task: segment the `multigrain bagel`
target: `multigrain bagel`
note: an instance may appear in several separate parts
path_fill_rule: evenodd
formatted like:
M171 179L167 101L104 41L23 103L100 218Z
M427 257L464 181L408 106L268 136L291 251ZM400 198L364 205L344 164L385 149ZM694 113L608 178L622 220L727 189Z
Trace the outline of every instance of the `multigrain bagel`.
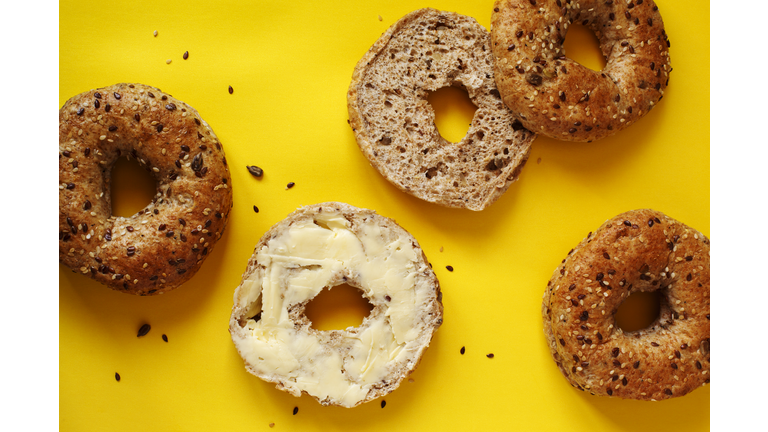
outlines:
M530 131L557 139L584 142L607 137L632 124L650 111L661 99L667 86L671 70L668 47L669 43L661 16L653 0L496 0L491 22L491 36L493 44L495 78L504 102ZM589 27L597 36L606 65L602 71L593 71L567 57L563 45L568 29L573 23Z
M118 291L141 295L161 294L178 286L193 276L223 234L232 204L231 181L222 145L209 126L192 107L155 88L139 84L117 84L80 94L68 100L60 110L59 122L59 258L61 263ZM148 206L130 218L112 216L110 191L111 169L120 156L134 159L153 176L157 184L157 194Z
M448 207L482 210L497 200L517 178L528 157L535 134L526 129L502 102L493 77L489 32L471 17L427 8L409 13L392 25L373 45L356 65L348 93L349 121L361 150L373 167L398 188L421 199ZM441 136L435 125L435 112L427 100L429 93L448 86L465 89L470 99L477 108L466 135L458 143L451 143Z
M442 297L438 281L416 239L393 221L372 211L336 202L329 202L301 208L271 228L258 243L235 294L229 328L233 341L249 372L295 396L307 393L324 405L352 407L390 393L416 368L442 320ZM342 284L357 287L374 308L360 326L343 330L321 331L314 328L304 312L306 304L322 291Z
M660 400L681 396L710 381L710 240L701 233L657 211L644 209L627 212L610 219L573 249L557 268L547 286L542 307L545 335L554 360L571 385L594 394L641 400ZM626 333L617 327L614 315L623 301L633 292L659 290L663 298L660 315L647 329Z

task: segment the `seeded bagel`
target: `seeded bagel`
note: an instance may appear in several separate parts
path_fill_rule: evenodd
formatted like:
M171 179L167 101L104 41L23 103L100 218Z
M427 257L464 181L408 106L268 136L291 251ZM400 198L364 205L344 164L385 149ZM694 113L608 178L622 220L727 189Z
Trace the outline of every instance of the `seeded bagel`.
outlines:
M701 233L657 211L643 209L623 213L609 220L575 247L554 273L545 292L542 309L545 336L556 364L571 385L592 394L639 400L659 400L682 396L710 381L710 240ZM663 297L660 315L648 328L627 333L617 326L614 315L622 303L632 292L660 291Z
M517 178L529 155L530 146L536 135L525 128L502 102L493 77L489 32L472 18L454 13L421 8L408 14L395 23L378 39L357 64L348 93L349 121L361 150L373 167L398 188L421 199L448 207L482 210L497 200ZM448 86L463 88L477 108L466 135L457 143L451 143L441 136L435 125L435 112L427 101L429 93Z
M141 295L160 294L179 286L194 275L223 233L232 205L231 181L222 145L210 127L193 108L154 87L124 83L82 93L68 100L59 112L59 184L60 196L59 219L59 258L61 263L118 291ZM149 205L131 217L112 216L110 189L111 169L119 157L133 158L153 176L157 184L157 194Z
M438 281L416 239L393 221L370 210L357 208L344 203L330 202L301 208L271 228L259 241L234 296L234 304L230 320L230 331L233 341L249 372L295 396L307 393L324 405L353 407L390 393L416 368L442 320L442 296ZM322 331L314 328L304 312L306 305L322 291L343 284L358 288L374 308L359 326L340 330Z
M496 0L491 22L491 36L493 44L495 78L504 102L531 131L557 139L572 141L591 141L612 135L634 123L650 111L663 97L671 70L669 55L669 42L658 8L652 0ZM563 45L568 29L571 24L585 25L597 35L603 56L608 60L602 71L593 71L567 57Z

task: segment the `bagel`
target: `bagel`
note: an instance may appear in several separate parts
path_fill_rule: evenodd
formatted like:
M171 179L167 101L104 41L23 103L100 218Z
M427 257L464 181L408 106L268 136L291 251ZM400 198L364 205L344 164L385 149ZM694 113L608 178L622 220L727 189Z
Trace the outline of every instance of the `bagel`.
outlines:
M392 25L373 45L356 65L348 92L349 121L359 147L374 168L396 187L426 201L449 207L482 210L497 200L517 178L529 155L530 145L535 138L502 103L493 78L489 33L471 17L426 8L411 12ZM470 99L477 108L466 135L457 143L451 143L441 136L435 125L435 112L427 101L429 93L448 86L465 89Z
M560 370L572 386L596 395L642 400L659 400L682 396L710 381L710 241L703 234L657 211L642 209L621 214L609 220L575 247L554 273L545 292L542 309L546 339L552 355ZM648 328L626 333L617 326L614 315L624 300L633 292L658 291L662 296L660 316Z
M192 107L153 87L123 83L82 93L68 100L59 111L59 260L74 271L84 274L113 289L131 294L146 295L161 294L180 285L194 275L223 233L232 205L231 181L222 145L209 126ZM112 216L110 189L112 167L120 156L134 159L153 176L157 184L157 194L149 205L131 217Z
M329 202L301 208L271 228L259 241L235 294L229 329L234 343L249 372L295 396L307 393L324 405L352 407L390 393L416 368L434 333L442 322L442 297L438 281L417 241L395 222L372 211L336 202ZM305 307L320 291L344 284L358 288L374 308L359 327L328 331L315 330L304 313Z
M660 13L653 0L497 0L492 14L491 27L496 82L505 104L520 118L523 125L534 132L561 140L587 142L610 136L634 123L647 113L661 100L668 83L670 71L669 42ZM593 71L566 57L563 43L570 25L575 23L588 27L596 34L606 65L602 71Z

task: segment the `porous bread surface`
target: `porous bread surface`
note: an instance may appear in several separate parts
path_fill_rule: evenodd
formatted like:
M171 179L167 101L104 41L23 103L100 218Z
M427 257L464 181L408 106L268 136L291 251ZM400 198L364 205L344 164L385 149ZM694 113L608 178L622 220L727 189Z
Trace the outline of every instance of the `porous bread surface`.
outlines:
M327 202L300 208L272 227L259 241L243 275L241 283L235 291L229 329L234 343L250 373L297 397L304 393L309 394L323 405L356 406L392 392L417 367L435 332L442 323L443 317L442 295L438 281L416 239L394 221L379 215L374 210L362 209L340 202ZM412 329L415 336L399 348L403 354L387 360L385 372L367 384L352 376L349 365L355 341L365 337L366 331L383 320L387 323L397 319L391 312L390 305L398 300L368 286L361 280L360 269L344 267L342 271L335 271L324 289L345 283L358 288L373 307L360 326L343 330L324 331L313 328L304 311L311 298L286 305L290 337L312 336L322 348L319 355L311 356L305 349L300 353L276 353L274 344L263 351L252 351L251 342L261 334L272 334L275 338L275 328L265 327L255 329L257 322L262 321L263 309L275 307L264 296L263 287L274 273L271 265L258 259L261 252L271 260L276 253L281 261L288 259L288 266L298 272L310 269L307 261L297 258L294 266L285 250L273 251L269 249L272 240L282 238L292 226L305 221L312 221L319 226L326 225L321 215L342 216L348 223L348 229L360 239L372 226L379 236L373 251L365 251L369 259L377 258L376 253L385 254L386 246L402 239L414 248L415 260L411 263L415 269L413 290L417 301L411 306L415 312ZM303 383L323 381L324 368L329 353L341 356L344 366L341 371L348 385L361 387L365 397L351 402L320 394L307 388ZM287 285L280 288L279 295L281 299L294 298L295 291L308 288L289 285L288 280L298 274L292 272L278 283ZM282 360L277 368L269 369L263 359L277 354ZM317 260L317 266L335 267L338 262ZM258 295L246 288L249 283L256 283ZM254 352L256 362L249 362L248 352ZM291 368L284 366L295 361L298 366ZM368 357L366 365L375 360Z
M502 102L494 81L489 33L472 18L454 13L427 8L411 12L392 25L373 45L356 65L348 93L349 121L361 150L373 167L398 188L417 197L443 206L482 210L497 200L517 178L529 155L530 146L536 135L526 129ZM464 89L477 109L465 137L455 144L441 136L435 125L435 112L427 100L429 93L450 85Z
M682 396L710 381L710 241L702 233L657 211L641 208L621 214L609 220L579 243L555 271L545 291L542 307L545 335L555 363L571 385L592 394L639 400L659 400ZM648 328L626 333L617 326L614 315L624 300L634 292L646 292L659 290L663 298L660 315Z
M572 141L590 141L610 136L634 123L650 111L663 97L671 70L669 55L669 42L659 10L652 0L634 2L607 0L496 0L491 21L491 35L493 46L495 79L504 102L530 131L558 139ZM567 57L563 44L569 27L574 24L586 26L597 36L606 64L602 71L593 71Z
M59 260L74 271L92 278L118 291L141 295L159 294L177 287L194 275L223 234L232 205L231 181L222 145L210 127L191 106L156 88L140 84L122 83L82 93L68 100L59 111ZM112 167L119 157L134 159L154 177L158 191L149 205L131 217L112 216L110 188Z

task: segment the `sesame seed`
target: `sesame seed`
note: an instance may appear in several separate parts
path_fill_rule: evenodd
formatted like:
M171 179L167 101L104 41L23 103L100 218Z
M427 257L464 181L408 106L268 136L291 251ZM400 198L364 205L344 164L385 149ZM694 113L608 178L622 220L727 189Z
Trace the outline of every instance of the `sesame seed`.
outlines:
M233 90L234 91L232 86L230 85L228 88L228 90L229 94L233 94Z
M186 60L187 60L189 56L189 52L187 51L185 51L183 55L183 59Z

